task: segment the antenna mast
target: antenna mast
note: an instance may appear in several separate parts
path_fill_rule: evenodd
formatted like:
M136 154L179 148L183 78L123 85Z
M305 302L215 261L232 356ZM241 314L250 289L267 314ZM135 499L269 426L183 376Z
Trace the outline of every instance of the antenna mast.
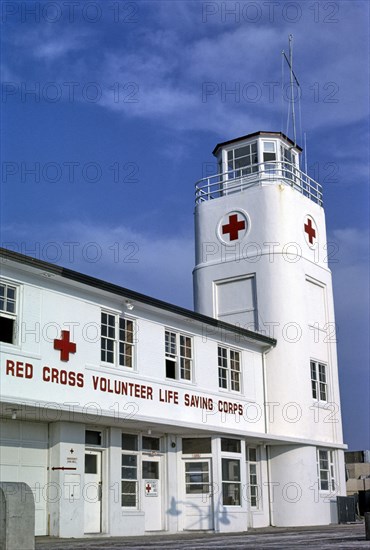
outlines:
M291 33L289 36L289 53L290 75L291 96L292 114L293 131L294 141L295 146L296 144L296 127L294 98L293 77L293 43L292 45L293 40L293 36Z
M287 57L283 49L282 53L289 67L290 71L290 86L291 94L290 101L292 113L293 131L294 144L297 145L296 125L295 110L294 89L294 85L293 78L300 89L300 85L296 76L293 70L293 36L291 33L289 36L289 60ZM289 120L289 108L288 110L288 122ZM288 128L287 131L288 134Z

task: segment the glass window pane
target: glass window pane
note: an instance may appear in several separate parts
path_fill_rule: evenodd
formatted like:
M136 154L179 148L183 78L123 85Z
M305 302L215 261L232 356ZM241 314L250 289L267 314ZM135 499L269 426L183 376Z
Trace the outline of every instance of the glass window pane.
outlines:
M97 474L97 455L93 454L85 454L85 470L84 470L86 474Z
M225 438L221 438L221 451L225 452L240 453L241 451L241 444L240 440L234 439Z
M240 461L235 459L226 459L222 458L222 481L240 481Z
M248 450L248 455L249 461L254 462L258 461L257 460L257 449L252 447L249 447Z
M137 465L137 455L130 455L122 454L122 466L127 466L136 467Z
M136 507L136 494L128 495L130 494L122 494L122 498L121 505L124 507Z
M246 145L248 146L241 147L234 150L235 158L243 157L244 156L249 155L251 151L250 146L251 145Z
M275 152L275 142L270 141L266 141L264 142L263 143L264 151L269 152Z
M99 447L102 443L102 434L100 431L86 430L85 433L85 444L90 445L99 445Z
M265 152L263 155L263 158L264 162L273 161L276 159L276 154L274 153Z
M211 438L182 438L182 454L206 454L211 453Z
M121 471L122 477L122 479L136 480L137 478L137 468L123 467L122 468L122 473Z
M222 485L223 501L223 505L231 505L233 506L240 505L240 484L238 483L223 483Z
M148 461L143 461L142 464L142 478L145 479L159 479L159 464L158 462Z
M208 472L209 468L208 462L187 462L185 466L185 469L186 473L190 473L197 472L197 473L202 472Z
M122 434L122 449L125 450L137 450L138 448L138 438L136 435L128 434Z
M150 437L146 436L142 436L142 446L143 450L154 450L159 451L160 447L160 438Z

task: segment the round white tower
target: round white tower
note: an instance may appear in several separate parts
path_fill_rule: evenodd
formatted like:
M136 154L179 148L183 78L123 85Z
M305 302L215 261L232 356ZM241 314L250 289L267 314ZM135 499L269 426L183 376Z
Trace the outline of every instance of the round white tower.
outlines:
M321 186L299 169L299 157L302 150L281 132L258 132L218 144L213 152L217 159L218 174L197 182L195 215L196 263L194 271L195 311L277 338L277 346L266 357L266 391L265 398L266 432L275 436L284 435L303 442L320 442L329 448L342 444L342 434L336 352L335 324L331 275L327 262L331 251L327 244ZM300 446L293 446L291 450L271 447L271 462L281 474L283 468L278 457L283 453L288 462L291 456L290 475L299 475L299 467L294 468ZM317 445L304 451L310 458L311 479L317 479L317 458L319 450ZM341 475L339 457L336 464L337 480ZM287 505L282 501L275 514ZM320 512L315 519L321 523Z

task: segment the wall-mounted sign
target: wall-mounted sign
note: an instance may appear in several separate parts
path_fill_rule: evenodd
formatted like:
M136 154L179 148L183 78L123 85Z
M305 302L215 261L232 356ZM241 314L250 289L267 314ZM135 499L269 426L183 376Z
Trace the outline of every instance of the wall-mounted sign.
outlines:
M145 488L145 496L152 496L157 497L158 495L158 480L152 479L148 480L144 480Z

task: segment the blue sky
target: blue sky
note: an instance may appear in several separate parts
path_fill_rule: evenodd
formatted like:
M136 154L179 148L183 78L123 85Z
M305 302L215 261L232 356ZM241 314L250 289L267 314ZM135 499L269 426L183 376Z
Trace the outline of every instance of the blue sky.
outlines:
M309 174L323 184L329 241L337 245L333 270L337 322L339 361L345 441L354 449L370 448L369 428L368 255L369 250L368 185L369 146L368 129L369 5L367 1L309 2L257 2L145 1L123 2L3 2L2 97L3 132L7 134L2 146L1 245L191 308L192 297L194 181L201 178L214 162L211 152L216 143L259 130L286 131L286 99L281 99L281 49L287 49L288 35L294 34L294 65L301 84L302 128L307 134Z

